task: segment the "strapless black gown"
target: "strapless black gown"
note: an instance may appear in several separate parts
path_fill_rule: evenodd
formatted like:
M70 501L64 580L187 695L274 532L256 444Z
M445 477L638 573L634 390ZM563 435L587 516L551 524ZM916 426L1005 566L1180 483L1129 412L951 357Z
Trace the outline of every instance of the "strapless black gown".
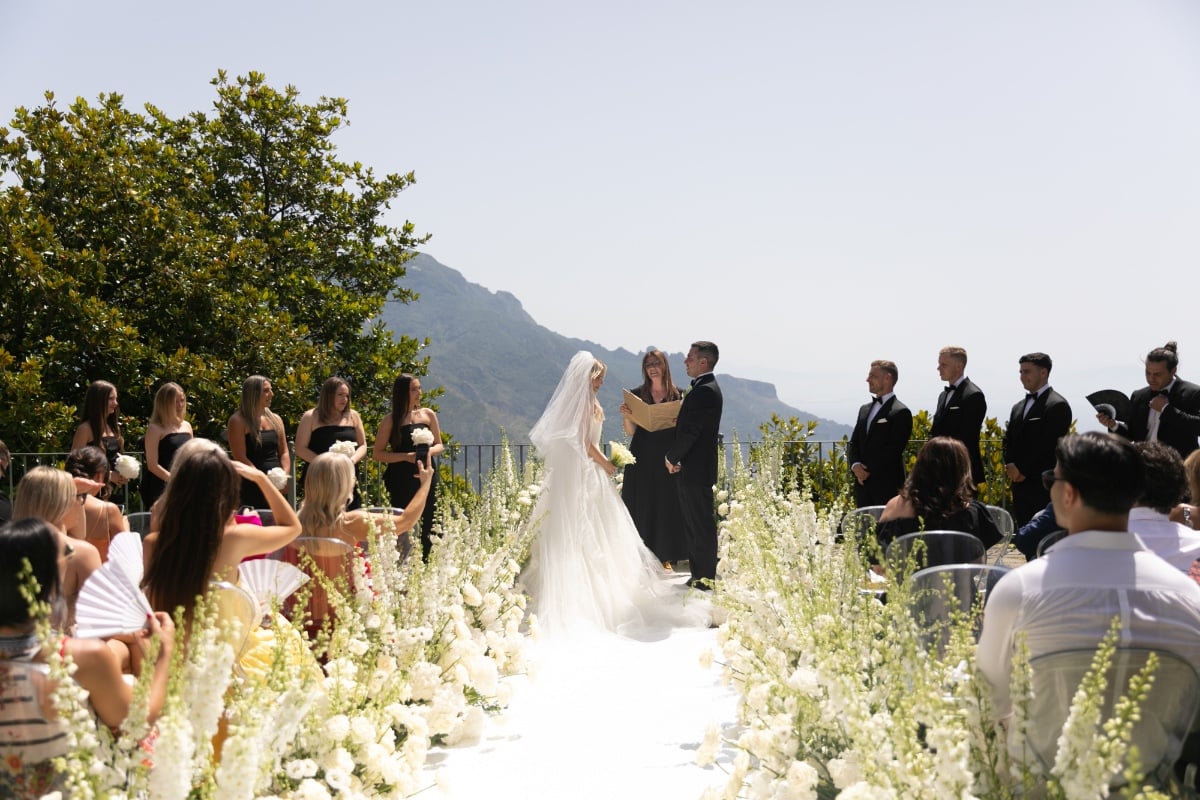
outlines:
M260 442L256 443L250 434L246 433L246 454L255 467L265 473L281 466L278 431L272 429L259 430ZM241 493L241 505L259 509L269 507L263 493L255 483L242 478Z
M352 425L325 425L312 430L309 441L309 449L318 454L328 452L334 444L340 441L346 441L358 446L356 428ZM362 507L362 500L358 486L360 478L357 462L355 465L355 484L352 501L348 506L348 510L354 510ZM308 465L307 461L303 466L298 477L299 485L303 487Z
M158 445L158 463L169 472L176 453L181 446L192 438L192 434L182 431L167 434L160 438ZM165 482L147 468L143 470L141 481L141 492L144 506L147 511L161 495L165 488Z
M396 508L405 508L419 489L420 483L414 462L397 462L386 465L384 481L392 506ZM435 457L431 463L433 475L420 525L423 558L427 558L432 545L431 538L436 511L436 491L438 483L438 463ZM415 452L415 445L412 440L413 427L428 428L425 424L414 425L407 424L400 427L401 445L397 452Z
M638 462L624 468L621 496L645 545L662 562L685 560L689 557L680 504L674 477L665 469L665 455L675 442L676 431L674 427L652 432L638 426L630 442L630 450ZM630 389L634 393L640 395L637 389Z

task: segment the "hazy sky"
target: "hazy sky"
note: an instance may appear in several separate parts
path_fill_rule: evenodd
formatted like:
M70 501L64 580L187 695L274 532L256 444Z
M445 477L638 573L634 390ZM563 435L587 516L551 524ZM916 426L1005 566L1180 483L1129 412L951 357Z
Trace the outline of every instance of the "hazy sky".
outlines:
M782 399L805 410L848 423L866 396L865 373L872 358L892 358L901 368L898 392L913 408L930 408L937 395L936 352L947 343L968 348L968 373L990 397L990 414L1003 417L1020 395L1016 357L1040 349L1056 359L1052 382L1088 420L1083 394L1112 384L1127 391L1143 384L1141 356L1170 338L1180 341L1180 376L1200 380L1200 336L1193 335L1200 259L1200 3L1190 0L767 2L508 2L232 3L0 3L0 113L35 103L51 88L61 103L118 90L135 109L148 100L176 115L211 107L215 72L264 71L272 85L295 84L307 101L331 94L349 99L351 126L337 136L341 156L389 172L415 171L419 183L401 195L393 216L433 235L426 252L479 284L516 295L534 319L558 333L637 351L650 344L681 351L695 338L713 339L723 348L718 371L776 382ZM453 383L433 365L431 383Z

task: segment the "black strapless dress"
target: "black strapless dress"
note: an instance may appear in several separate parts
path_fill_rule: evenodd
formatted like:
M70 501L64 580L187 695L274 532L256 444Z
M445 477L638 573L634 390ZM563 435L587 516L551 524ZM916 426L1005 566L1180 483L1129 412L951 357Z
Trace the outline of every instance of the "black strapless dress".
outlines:
M114 436L103 436L98 445L105 453L111 473L115 473L117 459L121 454L120 440ZM128 496L127 483L119 486L110 483L107 499L121 507L123 512ZM96 445L95 441L88 444Z
M274 428L259 430L260 442L256 443L250 434L246 433L246 454L255 467L265 473L281 466L278 432ZM266 498L255 483L242 478L241 493L241 505L258 509L269 508Z
M169 471L176 453L181 446L192 438L192 434L182 431L167 434L160 438L158 445L158 463L165 469ZM147 511L161 495L165 488L165 482L147 468L142 472L141 483L141 492L144 506Z
M346 441L358 446L356 428L352 425L325 425L312 430L309 441L309 449L318 454L328 452L334 444L340 441ZM362 507L362 500L358 486L360 477L357 463L355 463L355 484L352 501L348 506L348 510L354 510ZM298 476L299 487L303 487L308 465L306 461Z
M419 489L420 483L414 462L397 462L386 465L384 481L392 506L396 508L405 508ZM432 545L431 539L436 511L436 491L439 479L437 458L431 460L433 475L420 525L423 558L427 558ZM401 445L397 452L415 452L415 445L412 439L412 431L416 427L429 429L425 424L414 425L407 424L400 427Z
M624 468L621 496L645 545L663 562L684 560L689 557L686 536L682 523L682 513L674 477L665 469L665 455L675 442L677 430L673 427L655 431L649 431L638 426L633 434L629 449L638 462ZM636 395L641 396L638 389L630 389ZM653 403L653 398L643 398L648 403Z

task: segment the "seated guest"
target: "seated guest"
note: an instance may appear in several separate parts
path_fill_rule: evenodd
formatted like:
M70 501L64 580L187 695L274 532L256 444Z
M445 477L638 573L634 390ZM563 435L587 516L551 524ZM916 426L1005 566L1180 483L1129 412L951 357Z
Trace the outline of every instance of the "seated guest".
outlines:
M63 539L62 548L64 556L60 564L60 594L65 603L65 616L57 621L63 630L70 631L74 626L74 608L82 583L102 564L99 550L91 543L77 539L68 539L65 532L69 526L77 524L87 493L102 486L87 478L73 479L67 472L47 466L37 466L27 472L17 486L13 516L14 520L36 518L45 521Z
M1145 487L1145 465L1132 443L1118 436L1093 432L1061 438L1056 449L1056 468L1046 476L1056 517L1069 534L1041 557L1003 576L989 594L978 650L978 666L991 688L996 714L1003 719L1011 714L1010 681L1016 633L1023 633L1030 658L1069 649L1095 649L1117 616L1122 620L1121 646L1169 650L1200 668L1200 586L1150 550L1129 529L1129 511ZM1012 741L1009 749L1016 754L1023 743Z
M369 513L360 509L346 511L353 496L355 479L353 461L340 453L326 452L318 455L310 462L305 474L305 496L298 513L304 536L338 538L354 546L368 539L369 524L374 523L380 531L393 531L397 535L406 534L421 519L432 478L433 471L420 461L416 462L419 486L406 508L398 514Z
M63 637L50 642L41 640L36 630L37 619L23 590L20 574L27 561L38 584L37 602L43 606L52 605L60 598L59 560L65 557L67 539L41 519L29 518L0 525L0 758L5 766L0 771L0 797L37 797L62 787L51 760L66 753L69 745L65 728L59 723L51 699L54 688L46 663L54 650L70 656L76 666L72 678L88 692L89 705L101 722L115 730L122 725L131 708L132 686L123 679L118 656L100 640ZM156 614L146 622L149 626L131 639L144 654L151 634L160 634L161 640L147 701L150 722L158 718L165 700L174 638L174 624L166 614Z
M969 533L980 539L987 549L1001 541L1002 536L985 505L974 499L971 468L967 448L958 440L947 437L935 437L927 442L919 452L913 468L898 495L888 502L880 517L876 532L880 548L885 551L890 542L903 535L923 530L951 530Z
M1189 502L1179 504L1171 510L1170 517L1172 521L1179 522L1195 529L1200 525L1200 449L1186 456L1184 464L1189 490Z
M73 538L91 541L100 551L102 557L106 557L108 543L115 534L129 529L127 521L117 505L99 498L109 480L110 469L107 458L102 450L93 446L86 446L70 452L65 465L66 471L74 477L87 478L99 484L96 489L85 494L82 514L76 514L66 527L66 533Z
M1169 511L1182 500L1186 493L1186 478L1183 461L1175 449L1160 442L1136 442L1146 468L1146 490L1130 511L1129 520L1129 531L1136 534L1147 547L1181 571L1188 572L1192 564L1200 555L1200 534L1188 526L1171 521L1168 517Z
M1045 537L1057 530L1061 530L1054 513L1053 504L1049 503L1046 507L1018 530L1013 537L1014 547L1024 555L1027 561L1032 560L1037 557L1037 547Z

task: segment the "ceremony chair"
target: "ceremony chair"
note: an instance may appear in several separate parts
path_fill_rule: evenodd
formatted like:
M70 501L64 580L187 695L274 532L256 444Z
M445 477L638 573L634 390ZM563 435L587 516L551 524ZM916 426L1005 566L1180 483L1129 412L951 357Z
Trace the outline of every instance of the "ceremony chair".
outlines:
M999 567L1011 544L1016 529L1014 521L1010 513L1002 507L993 505L985 505L993 521L1002 534L1002 540L996 545L998 549L996 558L993 563Z
M1142 705L1132 731L1131 745L1137 747L1139 762L1146 774L1162 787L1170 780L1170 773L1200 709L1200 677L1190 663L1170 651L1139 648L1118 648L1106 674L1107 682L1100 724L1111 717L1116 701L1127 693L1129 681L1146 663L1151 653L1156 653L1159 661L1149 693ZM1031 659L1033 702L1024 744L1024 750L1033 752L1046 772L1054 765L1060 736L1075 694L1090 666L1096 651L1085 649L1049 653ZM1124 785L1123 768L1113 779L1110 789ZM1010 742L1010 751L1019 752L1022 742Z
M1066 537L1068 532L1063 529L1053 531L1044 537L1043 537L1036 547L1036 557L1042 557L1046 550L1047 550L1056 543Z
M924 568L950 564L986 564L987 551L980 539L972 534L959 531L932 530L907 534L894 539L886 548L885 559L890 575L902 577ZM909 568L910 555L913 563Z
M396 539L396 546L400 553L401 561L406 560L412 549L412 541L410 536L411 530L409 531L404 531L398 534L393 534ZM374 506L374 507L365 508L364 511L371 514L379 514L395 516L403 513L404 508Z
M349 589L353 548L348 542L334 538L300 536L282 550L281 560L295 565L306 572L312 580L308 585L309 595L307 607L301 611L292 597L285 605L284 612L291 620L298 613L305 612L307 616L305 627L309 634L313 635L320 630L324 621L332 615L332 605L322 579L344 589Z
M150 532L151 512L145 511L143 512L133 512L125 515L129 525L130 530L136 532L144 539Z
M885 507L881 504L856 508L846 513L839 524L837 534L840 540L850 536L855 543L860 543L873 534L876 525Z
M236 621L238 630L227 629L227 635L234 649L236 659L242 656L254 630L260 623L257 601L250 593L238 585L225 581L210 581L210 595L216 605L219 620L228 623Z
M935 648L940 657L949 643L953 620L960 614L970 614L982 609L991 590L999 579L1012 569L1002 566L960 563L934 566L919 570L909 578L909 608L920 629L920 637L927 649ZM982 614L975 614L972 621L974 638L978 640L982 624Z

